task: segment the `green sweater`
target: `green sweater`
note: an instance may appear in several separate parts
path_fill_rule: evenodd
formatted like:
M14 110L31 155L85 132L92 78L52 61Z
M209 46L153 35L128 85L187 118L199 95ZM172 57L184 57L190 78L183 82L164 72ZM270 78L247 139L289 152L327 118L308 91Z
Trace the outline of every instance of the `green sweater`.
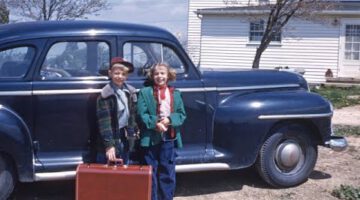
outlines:
M157 120L158 122L157 109L157 103L153 95L153 87L145 87L140 90L138 97L137 108L137 112L140 119L142 125L141 130L141 143L140 141L141 146L146 147L152 146L160 143L162 139L160 134L155 131ZM171 124L175 131L176 135L176 144L178 148L183 147L182 142L180 130L180 127L184 122L186 118L186 114L183 103L180 91L174 90L173 96L174 100L173 105L174 107L172 112L169 117Z

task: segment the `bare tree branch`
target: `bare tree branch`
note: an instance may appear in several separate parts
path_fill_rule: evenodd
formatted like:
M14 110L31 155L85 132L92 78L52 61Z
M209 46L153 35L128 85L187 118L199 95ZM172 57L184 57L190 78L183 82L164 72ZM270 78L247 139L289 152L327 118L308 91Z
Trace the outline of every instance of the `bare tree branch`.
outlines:
M266 49L277 33L281 33L281 31L291 18L296 17L306 19L304 20L314 19L313 15L318 11L324 10L332 8L334 2L332 2L321 0L276 0L275 4L270 2L271 3L261 4L256 5L260 10L264 10L263 16L267 16L266 28L265 28L259 45L256 50L252 68L259 68L260 59L262 54ZM242 0L222 0L227 5L234 6L238 6ZM254 6L250 4L250 0L248 6Z
M101 10L108 9L109 5L106 0L2 0L6 2L8 7L12 9L17 10L20 16L34 20L71 20L79 18L84 18L88 15L92 15Z

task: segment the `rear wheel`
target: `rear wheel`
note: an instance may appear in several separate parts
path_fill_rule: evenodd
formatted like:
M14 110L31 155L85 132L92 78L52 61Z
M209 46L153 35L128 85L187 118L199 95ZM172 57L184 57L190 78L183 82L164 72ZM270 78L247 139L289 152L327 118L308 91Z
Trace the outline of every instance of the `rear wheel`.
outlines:
M305 182L315 166L317 158L317 146L311 139L309 131L303 126L296 124L287 124L277 129L272 134L264 143L260 151L256 165L259 173L266 182L276 187L289 187Z
M0 200L6 199L9 197L13 190L15 185L15 175L14 171L13 166L9 160L3 155L0 154Z

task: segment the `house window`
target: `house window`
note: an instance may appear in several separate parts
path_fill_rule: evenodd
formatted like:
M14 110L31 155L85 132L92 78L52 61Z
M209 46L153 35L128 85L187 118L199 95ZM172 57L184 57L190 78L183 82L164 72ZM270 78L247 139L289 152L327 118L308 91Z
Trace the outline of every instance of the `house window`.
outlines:
M260 5L264 4L268 4L269 2L269 0L258 0L258 1Z
M260 21L250 22L250 28L249 41L252 42L257 42L261 41L263 35L265 30L265 27L266 25L264 20L258 20ZM275 41L280 42L281 40L281 31L279 32L274 34L272 41Z
M360 60L360 25L346 25L345 44L345 59L350 60Z

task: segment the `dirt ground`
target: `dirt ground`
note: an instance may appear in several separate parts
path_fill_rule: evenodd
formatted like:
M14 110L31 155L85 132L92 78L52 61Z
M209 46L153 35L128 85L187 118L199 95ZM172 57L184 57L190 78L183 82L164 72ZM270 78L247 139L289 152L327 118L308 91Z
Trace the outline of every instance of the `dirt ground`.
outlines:
M347 137L349 146L345 152L335 152L323 147L319 147L319 155L316 167L306 182L298 186L284 189L276 189L269 186L259 177L253 168L233 171L217 171L209 172L181 173L177 174L177 187L174 200L218 200L222 199L227 200L253 199L260 200L299 200L309 200L338 199L330 195L331 191L342 184L351 185L356 187L360 187L360 137ZM74 199L75 195L75 180L67 181L24 183L18 185L11 199L14 200L28 200L32 199L41 200L65 200ZM360 126L360 106L355 106L341 109L334 112L333 124Z
M297 199L338 199L330 195L331 191L342 184L351 185L356 187L360 187L360 137L347 137L349 147L343 152L335 152L327 148L319 147L319 154L316 166L309 178L305 183L295 187L283 189L274 189L263 182L254 169L250 169L235 171L180 174L178 178L177 190L175 200L213 200L224 199L228 200L251 199L261 200L274 199L286 200ZM333 124L360 126L360 106L353 106L334 111Z

